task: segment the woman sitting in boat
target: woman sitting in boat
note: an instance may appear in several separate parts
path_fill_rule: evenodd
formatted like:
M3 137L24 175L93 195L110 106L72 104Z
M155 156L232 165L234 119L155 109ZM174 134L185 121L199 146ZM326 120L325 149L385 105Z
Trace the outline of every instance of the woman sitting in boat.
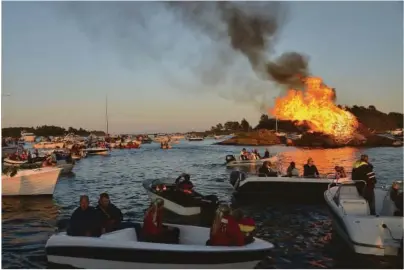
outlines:
M276 171L272 169L272 165L270 161L264 161L263 165L259 168L258 175L260 177L275 177L277 176L277 172Z
M249 154L245 148L244 147L240 153L240 156L241 160L248 160L248 156Z
M115 230L118 229L123 219L123 216L121 210L114 205L110 201L109 195L106 193L101 193L100 196L96 209L99 215L100 220L101 224L101 232L102 234L110 232Z
M304 171L303 176L307 178L319 178L319 173L316 166L315 167L314 162L312 158L309 158L307 162L308 163L304 165Z
M237 209L231 212L232 215L238 224L240 229L244 236L245 241L245 245L253 242L256 228L255 222L252 218L248 217L245 217L243 213L240 209Z
M165 226L162 223L162 217L164 202L164 200L158 198L153 200L149 208L146 212L144 219L143 227L142 232L142 240L147 242L164 243L178 243L179 237L179 229Z
M190 180L190 175L188 174L182 173L175 181L175 183L178 189L185 193L190 194L192 194L194 185L193 184Z
M343 167L341 166L335 166L335 179L346 178L347 176Z
M292 161L287 169L287 177L298 177L299 175L299 171L296 167L295 162Z
M245 243L244 235L243 235L237 222L231 215L231 208L227 205L220 205L217 210L210 233L210 238L206 244L212 246L243 246Z
M73 236L99 236L99 217L97 211L93 207L89 206L89 199L87 195L81 195L80 198L80 206L73 213L70 219L69 227L66 234Z

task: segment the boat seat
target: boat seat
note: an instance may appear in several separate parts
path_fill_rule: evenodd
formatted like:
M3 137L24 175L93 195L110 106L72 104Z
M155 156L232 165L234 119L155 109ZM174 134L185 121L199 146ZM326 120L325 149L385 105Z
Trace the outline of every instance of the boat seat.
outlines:
M346 214L353 215L368 215L370 214L370 210L367 201L363 198L359 199L341 199L340 201L340 205L344 210Z
M363 197L359 194L357 189L356 186L341 186L339 190L339 199L340 201L346 199L353 200L351 199L363 200Z

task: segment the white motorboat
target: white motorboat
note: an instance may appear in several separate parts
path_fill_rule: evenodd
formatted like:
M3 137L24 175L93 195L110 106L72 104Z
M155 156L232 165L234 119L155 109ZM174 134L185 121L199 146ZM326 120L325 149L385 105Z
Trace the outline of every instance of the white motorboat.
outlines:
M268 157L270 158L258 159L246 160L238 159L233 155L227 155L226 158L226 166L230 167L243 166L262 165L265 161L276 162L278 161L278 157L276 156Z
M54 190L60 174L62 170L61 168L49 167L40 168L29 170L19 170L16 175L12 176L2 174L2 196L14 196L37 195L53 195Z
M51 149L60 148L64 148L64 142L40 142L33 145L34 150L35 149Z
M36 135L32 133L27 133L29 132L22 131L21 133L21 137L24 142L34 142L36 138Z
M333 174L334 179L326 178L328 177L320 178L289 177L278 175L275 171L273 176L269 177L253 175L249 176L243 172L237 171L233 171L230 175L230 182L234 189L236 198L257 198L262 195L269 200L276 200L290 202L317 202L324 203L323 193L327 190L329 184L335 182L335 177ZM341 182L352 182L352 180L345 178L337 180Z
M217 208L219 201L217 197L213 195L204 196L194 191L192 194L187 194L177 189L175 183L165 183L158 180L148 181L143 182L143 186L146 190L148 194L149 198L154 199L159 198L164 200L164 208L176 214L184 216L200 215L203 211L206 215L213 214Z
M94 148L88 148L83 150L86 155L109 155L110 153L109 154L109 150L108 148L96 147Z
M184 225L167 225L177 227L180 231L178 244L169 244L142 242L138 239L141 234L141 224L134 224L134 228L128 228L104 234L100 237L85 237L69 236L63 232L52 235L47 242L45 247L48 263L65 267L69 266L77 268L104 269L185 269L204 269L208 268L223 269L252 269L265 258L273 247L271 243L255 238L253 242L244 246L207 246L206 242L209 238L210 232L209 228Z
M376 216L370 215L370 210L367 201L359 194L355 184L339 184L333 187L330 186L328 190L324 192L324 197L332 215L333 225L333 230L339 238L343 240L355 253L368 255L383 256L402 256L403 226L404 218L401 216L394 216L394 210L395 206L390 197L390 191L375 188L375 196Z
M10 146L2 146L2 154L3 156L12 154L16 152L17 152L17 151L19 147L20 146L14 145Z
M188 141L203 141L204 139L204 137L198 136L190 136L192 137L188 137Z

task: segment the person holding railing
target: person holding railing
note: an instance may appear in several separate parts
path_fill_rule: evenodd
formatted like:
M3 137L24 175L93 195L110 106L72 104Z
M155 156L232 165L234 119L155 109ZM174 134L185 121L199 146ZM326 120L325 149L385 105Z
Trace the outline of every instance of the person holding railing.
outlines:
M362 155L360 160L356 161L353 167L352 172L352 180L356 182L356 186L360 195L363 196L369 205L371 215L375 215L375 199L374 188L377 181L375 175L373 171L373 166L368 163L368 155ZM366 184L362 182L364 180Z

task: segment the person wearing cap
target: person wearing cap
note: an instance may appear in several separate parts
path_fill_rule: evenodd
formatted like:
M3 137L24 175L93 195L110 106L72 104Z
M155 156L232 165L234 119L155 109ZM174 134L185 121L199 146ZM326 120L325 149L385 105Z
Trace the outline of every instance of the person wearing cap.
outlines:
M231 208L227 205L220 205L217 210L210 233L210 238L207 242L207 245L216 246L244 246L245 242L244 236L240 229L239 225L231 214Z
M359 194L365 198L369 205L371 215L375 215L375 198L374 189L377 182L375 175L373 171L373 166L368 163L368 155L361 155L360 160L356 161L353 166L352 173L352 180L356 182L356 186ZM362 181L366 181L366 185L362 182Z
M171 228L163 225L162 220L162 216L164 204L164 200L158 198L153 200L150 206L147 210L145 215L144 220L142 231L142 240L147 242L164 243L177 243L179 238L179 228Z
M80 198L80 205L73 213L70 219L69 226L68 231L67 229L67 234L73 236L99 236L99 221L98 216L96 211L93 207L89 206L89 197L86 195L81 195Z
M96 210L99 216L101 224L101 232L102 234L110 232L115 230L118 229L123 219L123 216L121 210L114 205L110 201L109 195L106 193L101 193L100 196Z
M256 228L255 220L250 217L246 217L240 209L235 209L237 210L232 211L231 215L234 217L239 226L240 230L243 234L244 235L245 243L246 244L250 243L254 241L254 236Z

